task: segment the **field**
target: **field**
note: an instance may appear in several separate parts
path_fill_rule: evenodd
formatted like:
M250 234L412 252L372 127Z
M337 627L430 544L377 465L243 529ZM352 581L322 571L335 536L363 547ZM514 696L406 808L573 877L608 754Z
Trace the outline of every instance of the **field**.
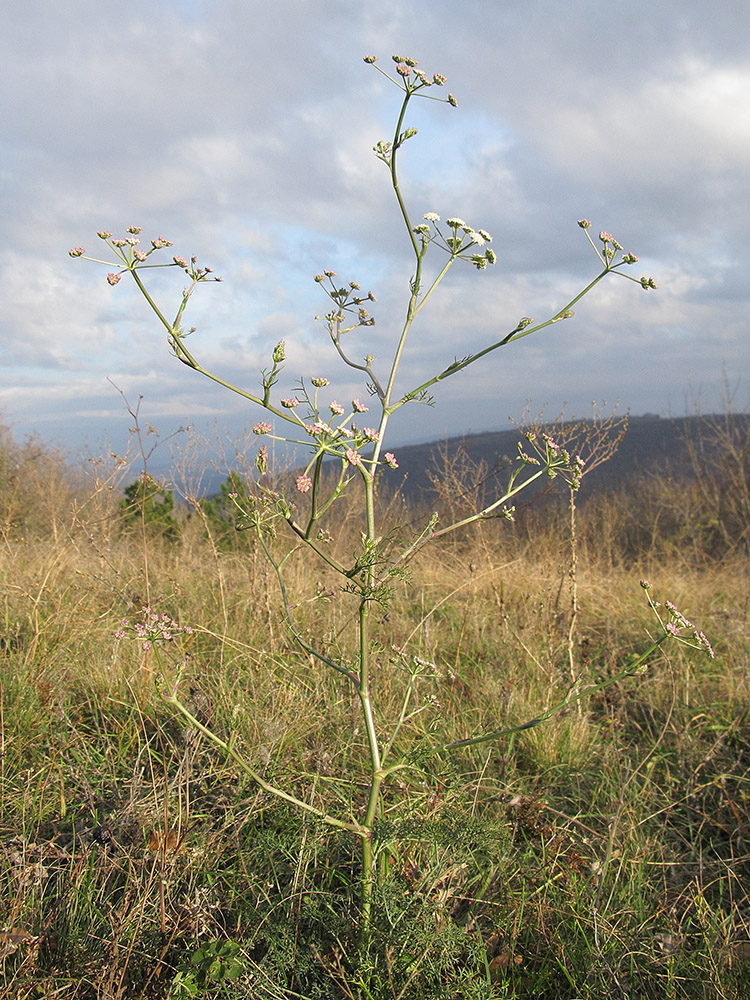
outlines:
M363 942L358 887L362 865L356 840L267 793L199 728L215 732L268 781L324 811L358 816L366 805L367 749L351 690L292 642L275 577L251 532L237 532L221 503L123 508L122 488L139 474L112 458L89 462L79 475L41 443L0 439L0 949L4 998L75 1000L191 996L398 1000L452 998L740 998L750 995L750 571L750 434L729 418L705 421L689 449L690 469L662 470L588 499L577 510L573 537L567 498L519 509L515 523L494 519L422 547L378 616L374 678L379 730L387 736L405 701L407 656L423 662L410 712L394 737L407 766L392 774L376 829L378 878L371 925ZM286 570L299 629L346 662L352 662L352 604L324 567L291 555ZM162 652L199 727L187 725L168 704L154 655L114 633L146 605L194 631ZM707 634L717 655L672 642L661 645L643 671L608 684L647 648L657 625L638 582L643 578ZM487 469L454 462L435 474L440 515L460 515L487 484ZM534 720L569 699L542 723L487 742L433 753L430 747ZM406 535L430 513L394 496L386 521ZM332 526L333 552L361 531L354 514ZM272 544L285 552L290 543L281 530Z

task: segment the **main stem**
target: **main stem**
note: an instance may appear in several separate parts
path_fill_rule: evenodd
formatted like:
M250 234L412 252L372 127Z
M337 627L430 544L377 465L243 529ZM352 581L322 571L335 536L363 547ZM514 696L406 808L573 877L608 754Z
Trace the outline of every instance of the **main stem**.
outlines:
M363 590L358 619L360 669L358 691L368 742L371 775L368 801L363 826L366 832L360 835L362 844L362 892L361 896L362 918L360 943L364 944L369 935L376 876L373 830L380 803L380 795L385 777L371 699L371 666L370 621L372 596L376 583L377 570L374 560L370 559L364 571ZM395 132L390 165L392 185L416 258L416 273L412 283L407 313L399 342L395 351L386 388L381 397L382 413L376 441L367 472L363 474L365 492L366 542L370 554L376 543L375 496L375 481L378 462L390 415L389 409L396 377L405 344L414 316L417 302L422 260L399 187L396 165L398 141L410 95L407 91L402 105Z
M376 874L373 844L373 829L379 806L381 788L385 777L382 767L380 749L371 700L371 664L370 621L372 597L376 576L375 562L369 561L364 572L365 576L363 594L360 602L358 619L360 671L357 690L360 702L368 743L371 776L369 796L363 826L365 832L361 833L363 867L361 904L362 908L362 921L361 934L363 940L369 933ZM374 545L376 539L375 530L375 484L374 473L365 477L366 538L369 545Z

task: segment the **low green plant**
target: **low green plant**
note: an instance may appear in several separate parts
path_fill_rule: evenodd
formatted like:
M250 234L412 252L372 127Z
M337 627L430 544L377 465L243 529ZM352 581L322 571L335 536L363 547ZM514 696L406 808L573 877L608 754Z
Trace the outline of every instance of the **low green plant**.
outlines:
M239 978L244 970L244 964L240 956L240 945L231 940L214 940L201 945L178 970L173 979L170 997L174 1000L186 1000L198 996L208 988Z
M414 558L430 544L486 520L513 520L516 496L531 483L559 478L575 491L583 473L582 461L546 433L529 433L503 488L479 508L444 525L432 514L411 533L389 519L378 483L399 461L385 446L391 417L407 405L432 403L432 389L515 342L574 316L574 306L603 280L621 275L644 289L656 288L653 278L634 278L625 272L639 259L603 230L594 241L588 220L578 222L595 253L599 270L590 282L541 323L524 316L484 348L450 361L432 376L404 389L398 382L407 341L449 270L463 262L482 272L497 261L490 234L451 215L444 221L432 210L414 222L401 188L398 167L401 151L418 131L405 123L410 102L421 97L457 106L454 96L440 97L446 78L426 75L412 58L393 56L394 72L379 69L374 56L364 58L402 92L392 138L378 142L373 150L387 171L412 255L412 272L406 283L405 321L393 338L389 363L379 364L372 353L352 345L356 334L365 332L375 323L369 311L376 296L354 280L341 281L331 269L314 276L330 305L323 321L336 356L362 378L364 393L346 404L324 397L330 379L318 374L304 376L281 396L275 394L287 360L285 342L276 343L256 391L233 384L202 366L183 326L186 309L198 286L217 279L210 268L177 254L161 265L153 257L173 244L161 236L141 250L138 227L130 227L121 239L104 230L98 233L110 256L102 262L77 246L69 254L108 265L110 286L129 275L166 331L169 346L179 362L263 411L254 427L255 435L307 449L307 460L287 492L272 478L267 445L261 444L255 462L257 475L247 489L229 492L238 526L253 531L276 577L289 634L303 654L336 677L358 705L349 750L365 754L367 782L362 790L344 766L331 780L328 801L322 806L294 782L287 787L267 776L258 752L202 719L183 690L184 659L179 646L195 628L150 605L121 623L118 638L135 637L156 665L163 699L197 731L232 759L265 792L335 831L344 831L359 844L359 953L340 966L356 970L349 995L380 996L367 956L392 842L378 832L399 814L399 790L419 781L427 763L533 728L566 708L644 669L660 643L672 638L707 647L707 641L671 605L658 621L658 634L636 655L621 658L615 674L585 685L572 685L563 698L520 726L482 725L456 741L441 737L440 702L432 689L441 676L440 666L405 643L394 644L389 633L389 607ZM153 267L175 267L188 282L172 320L156 301L145 280ZM334 595L349 605L352 623L333 637L326 628L312 629L303 622L300 607L312 600L324 611ZM319 587L312 599L292 595L296 555L303 554L336 582L335 588ZM358 537L344 556L331 543L344 497L359 504ZM398 680L401 690L396 711L387 716L379 700L386 671ZM653 610L650 585L644 583Z

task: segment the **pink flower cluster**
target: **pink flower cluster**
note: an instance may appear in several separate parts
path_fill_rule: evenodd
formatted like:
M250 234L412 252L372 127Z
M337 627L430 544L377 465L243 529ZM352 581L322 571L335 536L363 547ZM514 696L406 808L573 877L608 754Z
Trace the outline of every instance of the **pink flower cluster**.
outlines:
M143 620L131 622L128 618L121 620L118 628L114 634L115 638L120 639L131 637L138 639L144 651L150 650L155 643L174 641L179 634L190 635L194 632L191 627L181 625L167 614L157 614L150 606L144 606L142 610Z

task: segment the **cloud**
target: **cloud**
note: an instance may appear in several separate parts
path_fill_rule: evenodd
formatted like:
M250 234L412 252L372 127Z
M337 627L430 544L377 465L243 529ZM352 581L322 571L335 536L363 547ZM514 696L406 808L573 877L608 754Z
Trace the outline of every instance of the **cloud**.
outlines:
M240 0L168 0L157 5L140 0L116 9L92 0L71 0L63 8L33 0L9 10L0 50L6 100L0 112L5 247L0 263L0 406L19 431L52 429L72 445L119 424L123 407L107 375L167 425L214 416L238 426L251 417L248 407L169 358L163 329L131 285L107 286L106 268L67 258L68 247L83 243L94 257L103 249L95 230L144 225L144 239L163 234L221 274L223 283L199 289L186 319L198 328L190 343L206 367L253 390L278 338L288 342L285 390L301 375L329 372L344 399L364 389L331 351L324 328L313 318L331 307L311 277L326 267L375 291L377 325L350 338L356 357L372 353L383 371L400 332L414 261L385 167L372 154L373 144L392 135L400 94L360 57L371 51L390 72L392 52L415 55L428 72L443 71L460 107L417 101L407 117L420 131L400 152L401 191L416 221L428 210L461 217L492 232L499 265L482 275L467 265L455 269L415 327L398 386L416 385L447 363L504 335L523 314L544 320L597 273L598 262L575 220L585 216L642 258L632 274L654 273L661 289L648 295L628 281L606 281L576 308L576 317L487 357L477 368L438 385L435 410L413 407L394 426L404 440L502 425L530 396L557 409L565 398L580 412L602 395L638 410L680 409L689 386L706 385L704 400L718 406L725 366L748 371L748 169L750 158L748 13L744 2L657 7L643 0L621 7L574 0L563 7L527 0L455 8L448 0L353 5L347 0L280 0L270 8ZM178 306L183 278L174 270L151 273L155 300L170 318Z

